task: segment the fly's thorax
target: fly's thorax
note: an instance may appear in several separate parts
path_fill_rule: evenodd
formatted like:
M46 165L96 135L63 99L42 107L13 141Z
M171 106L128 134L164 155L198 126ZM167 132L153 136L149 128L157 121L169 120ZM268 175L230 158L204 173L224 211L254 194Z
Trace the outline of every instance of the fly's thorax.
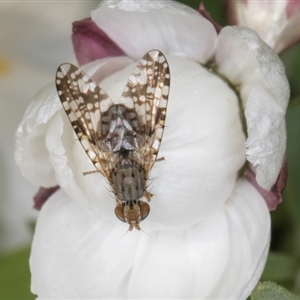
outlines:
M144 171L142 167L138 165L130 163L127 159L126 162L117 167L112 173L113 189L116 194L117 198L123 202L137 200L143 197L146 186L146 180L144 176Z
M129 229L130 231L134 228L135 228L140 231L140 228L139 223L143 220L148 216L150 211L150 207L148 203L144 202L137 200L139 201L130 201L124 202L120 205L118 205L115 209L115 213L118 219L124 222L126 222L130 225Z
M136 137L139 131L139 125L136 113L134 110L128 108L123 105L115 105L108 109L102 117L98 130L101 130L101 136L105 137L108 142L109 147L111 151L115 153L120 151L122 148L130 151L134 151L138 147L138 143Z

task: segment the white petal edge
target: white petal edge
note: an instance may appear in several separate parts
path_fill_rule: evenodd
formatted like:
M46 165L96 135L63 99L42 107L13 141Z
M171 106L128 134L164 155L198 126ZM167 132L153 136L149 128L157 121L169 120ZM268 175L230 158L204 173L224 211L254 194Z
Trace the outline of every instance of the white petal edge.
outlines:
M209 299L216 299L220 298L236 300L246 299L259 281L266 262L270 243L271 226L270 215L266 204L264 200L257 190L246 179L242 178L238 181L235 190L231 198L228 202L229 209L226 214L229 221L230 232L234 233L230 238L230 253L226 268L223 271L223 276L217 285L230 291L233 290L235 291L231 294L224 295L225 291L222 289L216 293L210 295ZM229 280L229 284L225 285L223 280ZM233 205L233 209L229 208Z
M273 49L260 39L257 33L246 27L238 26L232 28L243 38L246 43L250 51L256 51L256 59L259 65L259 69L261 77L266 81L266 85L261 78L258 79L264 86L267 91L273 96L280 107L284 112L287 107L289 99L290 93L289 84L285 72L285 68L282 62Z
M215 60L217 65L218 72L230 81L231 84L237 87L243 87L249 83L257 83L263 86L275 99L282 110L285 111L289 100L289 85L286 77L284 65L274 51L264 42L260 39L256 32L246 27L240 26L228 26L223 28L218 37ZM243 99L244 103L247 101Z
M248 138L246 142L246 150L247 160L252 163L256 171L256 179L259 185L269 191L275 183L277 179L282 166L284 156L286 148L286 137L285 114L278 106L271 95L264 89L261 86L257 85L251 88L248 94L245 112L248 130Z
M232 298L233 300L248 299L251 293L258 283L264 270L266 263L269 251L271 238L271 232L269 232L269 238L264 248L261 253L257 258L255 262L253 267L246 277L240 290L235 293Z
M203 64L210 60L214 52L217 34L212 24L195 11L189 7L174 1L164 0L166 1L127 1L103 1L98 8L91 13L92 19L124 52L135 59L140 59L147 52L152 49L158 49L166 54L170 53L183 56L188 57Z
M47 123L61 107L60 101L52 100L56 98L56 90L53 82L37 93L25 112L22 120L15 134L15 150L14 154L16 162L22 173L31 183L40 186L49 187L57 185L53 168L48 158L48 153L45 144L45 137L47 130Z
M74 298L78 299L125 298L151 298L155 299L168 298L185 299L189 298L212 299L245 299L259 280L266 258L270 233L270 219L268 210L261 196L251 184L242 179L237 184L235 191L223 208L211 217L197 225L180 230L153 232L150 236L138 231L128 232L121 240L120 238L125 232L124 224L119 221L115 223L97 214L83 209L68 198L61 191L52 196L42 209L37 223L30 261L32 276L32 292L38 295L38 299L61 299Z
M267 44L263 42L255 32L245 27L237 26L235 27L227 27L222 30L219 37L216 54L216 60L220 74L224 75L239 90L245 112L248 134L248 138L246 144L246 152L248 161L254 166L257 175L256 179L260 186L269 191L276 181L281 168L285 147L286 140L285 123L284 119L289 97L290 91L283 64L275 53Z

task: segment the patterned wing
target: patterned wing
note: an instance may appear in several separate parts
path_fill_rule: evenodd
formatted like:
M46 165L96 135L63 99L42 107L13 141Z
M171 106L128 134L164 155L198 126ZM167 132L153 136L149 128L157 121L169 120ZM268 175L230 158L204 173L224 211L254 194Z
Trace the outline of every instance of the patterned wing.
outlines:
M133 105L138 117L139 125L140 144L138 150L143 158L144 158L145 170L149 172L157 159L157 157L163 134L165 121L170 84L170 72L168 63L163 53L157 50L151 50L142 57L133 71L123 92L120 104L121 103L133 103Z
M109 97L88 75L72 64L64 64L59 66L56 75L56 86L58 94L64 109L81 144L90 159L98 171L109 178L111 167L111 153L106 147L104 138L101 136L101 132L97 130L99 122L101 118L101 112L107 111L113 104L112 100Z

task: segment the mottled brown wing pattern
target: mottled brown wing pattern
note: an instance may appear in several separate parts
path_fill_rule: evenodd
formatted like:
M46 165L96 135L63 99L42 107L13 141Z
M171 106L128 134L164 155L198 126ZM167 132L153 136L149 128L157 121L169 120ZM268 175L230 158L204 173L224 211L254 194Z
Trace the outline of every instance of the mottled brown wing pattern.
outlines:
M122 94L121 103L133 103L133 105L139 120L139 133L141 136L139 148L137 150L144 161L144 167L147 176L156 161L163 135L170 84L170 72L168 63L163 53L157 50L151 50L142 57L133 71Z
M105 142L101 137L101 131L97 130L101 116L101 111L105 112L107 110L114 104L109 97L90 77L74 65L68 63L59 66L56 75L56 86L59 97L74 130L82 146L97 170L107 177L110 177L111 163L111 154L106 147Z
M139 61L130 76L118 104L114 104L109 97L88 75L72 64L63 64L57 69L56 82L57 91L63 107L82 146L97 170L102 173L109 182L116 199L115 215L122 221L128 223L130 232L133 228L140 230L140 222L149 215L150 207L148 203L151 199L152 194L147 191L147 180L153 166L156 161L163 135L170 84L170 69L165 57L159 50L152 50L145 54ZM147 202L141 200L144 195ZM94 171L83 173L86 174L93 173Z

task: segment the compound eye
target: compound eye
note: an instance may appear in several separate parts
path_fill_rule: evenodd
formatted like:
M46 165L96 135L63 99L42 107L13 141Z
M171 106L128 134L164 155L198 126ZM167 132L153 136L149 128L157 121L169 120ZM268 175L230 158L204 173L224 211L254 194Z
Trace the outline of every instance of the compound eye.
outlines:
M123 222L126 222L124 212L124 210L122 206L117 206L115 209L115 214L118 219Z
M141 220L144 220L149 215L150 211L150 207L148 203L144 202L143 201L140 205L140 210Z

